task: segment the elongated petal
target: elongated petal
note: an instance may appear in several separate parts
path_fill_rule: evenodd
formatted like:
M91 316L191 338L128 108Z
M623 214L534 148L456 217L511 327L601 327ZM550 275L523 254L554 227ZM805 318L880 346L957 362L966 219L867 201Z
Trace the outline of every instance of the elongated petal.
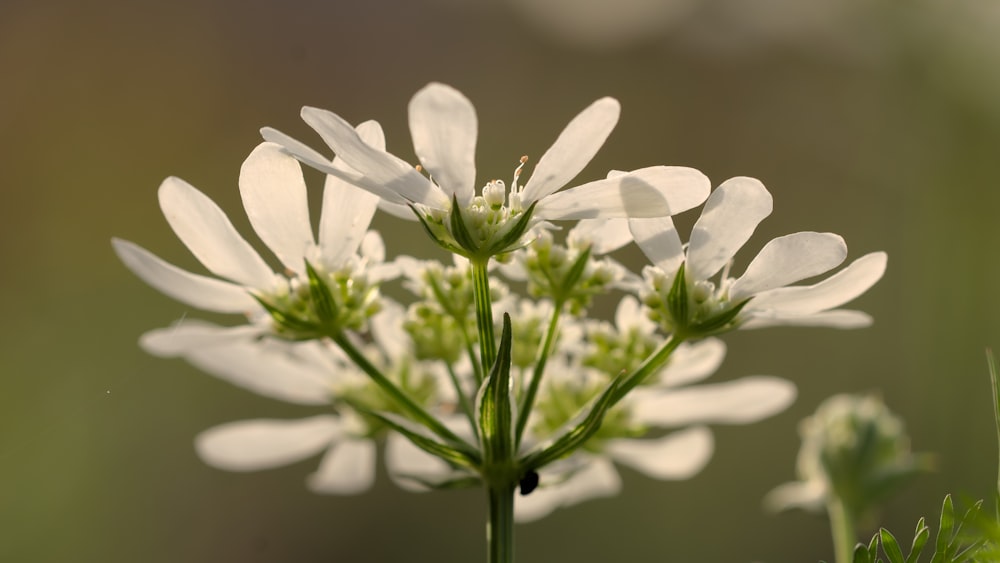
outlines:
M655 426L666 427L703 423L745 424L755 422L782 411L791 404L796 395L795 386L787 380L766 376L749 376L740 379L723 383L701 385L665 392L659 395L641 395L642 400L633 401L633 413L637 421Z
M338 375L329 373L320 366L314 366L283 352L281 347L290 345L283 342L275 342L248 340L184 350L179 355L203 371L228 382L263 396L297 404L314 405L329 404L333 387L333 380ZM170 349L170 344L159 340L150 351ZM169 334L163 333L159 338L169 338Z
M545 197L536 207L535 216L541 219L558 220L604 218L642 218L667 216L690 209L703 202L709 190L708 178L696 169L681 167L655 166L630 172L624 175L588 183Z
M831 233L800 232L771 240L752 261L743 275L732 284L730 296L733 301L738 301L765 291L777 288L827 272L842 263L848 253L846 245L841 236Z
M624 219L590 219L579 221L569 233L568 239L571 243L581 245L589 244L593 255L606 254L620 248L633 241L628 226L628 221Z
M323 259L328 267L335 268L356 252L369 226L380 201L379 197L335 176L328 175L325 180L319 238ZM358 126L357 133L362 140L377 149L384 149L385 139L381 128L377 122L367 121ZM332 167L348 170L347 166L339 156L333 161ZM412 210L406 209L412 216Z
M217 279L190 273L164 261L143 248L131 242L119 239L112 239L113 248L126 267L146 283L168 296L188 305L211 312L228 313L243 313L259 309L259 306L243 286Z
M462 207L468 206L474 195L476 170L475 165L475 152L478 130L476 111L470 101L456 89L439 83L431 83L415 94L409 105L409 124L415 152L425 169L450 198L453 193Z
M808 286L782 287L757 294L750 305L750 309L785 314L809 314L837 307L854 299L868 290L883 276L886 267L887 255L883 252L874 252L861 257L836 274L816 284Z
M317 493L346 495L362 493L372 487L375 476L375 468L376 450L374 441L361 439L344 439L330 448L324 456L318 469L308 477L307 484L310 490Z
M702 470L711 457L714 447L714 441L711 431L703 425L674 432L658 439L641 440L637 439L618 439L609 441L605 448L614 460L656 479L667 480L681 480L690 478Z
M649 261L665 273L672 273L677 271L684 260L683 246L678 234L670 217L655 217L657 218L634 219L629 220L630 233Z
M451 201L444 192L423 176L412 166L384 150L380 150L365 143L351 125L335 114L321 109L306 107L302 109L302 118L319 133L324 140L346 164L362 175L359 185L367 190L375 186L379 191L369 190L395 203L417 203L440 209L448 209ZM328 174L330 169L324 169Z
M231 471L253 471L284 466L315 455L324 450L340 435L340 425L336 417L329 415L321 415L301 420L280 420L262 419L233 422L214 427L199 434L195 440L196 451L203 461L214 467Z
M701 381L717 371L725 356L726 348L724 343L716 338L710 338L691 344L685 343L677 349L671 357L665 369L661 371L658 377L659 382L663 385L675 387Z
M753 329L777 326L792 326L821 327L843 329L855 329L869 327L873 322L873 318L865 312L853 310L837 309L815 313L801 315L789 314L768 314L764 312L751 312L749 320L740 326L741 329Z
M309 215L306 186L299 163L282 149L280 145L265 142L257 146L243 163L240 173L239 184L243 204L251 224L261 239L275 254L285 267L305 276L304 255L314 242Z
M272 271L245 239L240 236L222 210L204 194L179 178L172 177L166 179L161 185L158 192L161 208L172 229L193 254L207 269L220 276L252 288L270 288L275 277Z
M817 512L824 509L827 501L827 487L822 481L815 480L804 482L791 482L780 485L768 493L764 498L763 503L766 510L773 512L777 512L793 508L798 508Z
M620 113L620 104L614 98L606 97L596 101L573 119L561 133L555 142L540 159L523 191L523 200L528 204L542 199L560 189L576 177L591 160L604 143L617 123Z
M515 497L515 519L519 522L528 522L542 518L558 508L571 506L589 499L612 496L621 491L621 479L610 460L594 456L588 460L584 467L561 481L563 477L556 476L557 481L553 484L546 473L542 473L539 487L529 495Z
M687 272L694 280L706 280L717 273L749 239L759 223L772 212L772 197L759 180L746 177L737 177L726 181L709 196L701 215L693 228L689 243Z
M140 346L147 352L158 357L176 357L195 349L229 344L255 338L261 334L262 328L254 325L241 325L233 327L224 327L202 321L186 320L166 328L156 329L144 333L140 338Z

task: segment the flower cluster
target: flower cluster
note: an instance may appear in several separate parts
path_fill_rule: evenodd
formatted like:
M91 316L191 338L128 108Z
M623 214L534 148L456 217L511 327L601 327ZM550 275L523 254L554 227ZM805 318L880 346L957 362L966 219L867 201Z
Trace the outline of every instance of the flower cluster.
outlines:
M373 482L376 450L381 443L392 480L411 490L483 485L490 492L492 525L505 529L513 515L527 521L588 498L613 494L622 487L614 464L626 465L657 479L686 479L706 465L714 448L709 424L747 424L783 411L796 396L793 383L770 376L751 376L705 384L724 359L725 347L718 337L730 330L787 324L855 328L871 322L864 313L838 309L873 285L884 272L886 255L873 252L813 286L790 285L835 269L847 256L844 240L830 233L796 233L768 242L739 277L729 276L734 257L771 209L771 196L758 180L734 177L712 191L708 179L694 168L652 165L565 189L600 149L619 118L618 101L599 99L574 118L535 165L522 157L509 184L491 178L477 194L475 153L479 125L473 105L454 88L432 83L414 95L409 107L410 129L419 165L412 165L386 151L382 129L373 121L354 126L334 113L306 107L301 115L334 153L333 158L271 128L243 164L238 185L248 219L278 266L258 254L214 203L189 184L171 177L159 189L160 205L171 228L212 276L180 270L133 243L115 239L112 244L125 265L150 285L185 304L210 312L241 314L247 321L224 327L189 320L145 334L140 343L153 355L182 358L213 375L270 398L328 409L326 413L299 420L254 420L224 423L197 436L196 451L209 465L237 472L274 467L323 453L319 468L307 481L316 492L347 494L363 491ZM447 264L400 255L388 261L384 242L369 224L377 210L417 221L434 242L455 255ZM312 233L302 163L326 174L318 234ZM633 241L651 261L638 274L608 255ZM688 242L682 242L669 216L705 204ZM614 323L586 317L595 299L617 299ZM412 297L400 303L381 292L383 284L400 284ZM553 223L578 221L564 236Z

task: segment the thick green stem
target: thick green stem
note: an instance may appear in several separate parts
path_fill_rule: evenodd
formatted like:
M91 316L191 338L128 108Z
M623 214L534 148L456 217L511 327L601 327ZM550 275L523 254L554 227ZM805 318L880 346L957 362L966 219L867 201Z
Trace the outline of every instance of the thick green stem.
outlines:
M514 548L514 498L516 483L508 483L497 485L488 482L489 520L487 527L488 563L512 563Z
M477 325L479 336L481 365L484 371L488 372L492 367L495 361L497 352L494 333L494 328L488 271L487 272L488 260L472 259L472 267L473 287L476 310Z
M361 369L393 400L410 416L416 421L447 441L468 451L475 451L472 447L446 427L437 419L412 400L409 396L391 381L358 350L344 333L338 333L330 336L333 340L350 358Z
M834 496L827 502L827 508L834 547L835 563L852 563L854 548L857 542L855 522L850 511L838 497Z
M519 407L515 436L515 447L519 446L541 382L548 357L555 339L563 303L557 300L547 331L544 341L534 368L530 382Z

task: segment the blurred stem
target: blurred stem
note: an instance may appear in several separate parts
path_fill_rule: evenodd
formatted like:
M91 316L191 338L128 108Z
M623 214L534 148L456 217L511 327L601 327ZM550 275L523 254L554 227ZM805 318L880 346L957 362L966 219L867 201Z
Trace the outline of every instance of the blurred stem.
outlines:
M541 382L546 364L556 335L560 316L563 306L563 300L557 300L554 304L554 311L548 327L544 342L535 365L528 388L520 405L515 433L515 448L519 446Z
M514 523L513 514L516 483L508 483L498 484L488 483L489 513L489 521L487 527L488 563L512 563L514 547Z
M843 502L836 495L832 495L827 504L827 510L830 522L836 563L852 563L854 548L857 542L856 535L856 526L853 516Z
M991 382L993 403L994 407L994 416L997 433L998 455L1000 459L1000 382L998 382L998 371L996 359L991 349L987 349L987 359ZM995 516L1000 523L1000 461L998 461L997 489L994 497L995 503Z
M481 365L485 373L493 367L497 354L494 332L492 309L488 271L488 258L486 259L472 259L472 267L473 287L476 310L477 326L479 334Z

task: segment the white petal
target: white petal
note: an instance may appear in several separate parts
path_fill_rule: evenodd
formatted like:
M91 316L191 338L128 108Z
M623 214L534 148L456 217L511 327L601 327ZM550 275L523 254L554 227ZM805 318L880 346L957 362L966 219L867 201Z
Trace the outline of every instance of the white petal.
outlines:
M282 347L293 346L287 342L261 341L242 341L208 347L189 349L181 356L193 365L212 375L263 396L298 404L313 405L329 404L333 385L332 379L338 375L329 373L323 367L308 364L282 351Z
M630 172L624 175L588 183L545 197L536 207L535 216L542 219L557 220L604 218L642 218L667 216L690 209L703 202L709 190L708 178L696 169L681 167L655 166Z
M848 253L846 245L841 236L831 233L800 232L771 240L752 261L743 275L732 284L730 298L735 302L762 292L780 287L827 272L842 263Z
M207 311L223 313L242 313L259 309L259 304L255 301L244 287L221 280L198 275L183 270L164 261L136 244L120 239L112 239L113 248L126 267L148 284L168 296L184 303Z
M605 254L621 248L633 240L628 225L628 221L624 219L589 219L580 221L571 230L568 235L568 240L581 245L589 242L592 254L597 255Z
M413 210L409 206L390 202L384 199L379 201L378 208L384 212L398 218L414 222L418 220L416 215Z
M233 327L224 327L201 321L191 320L185 320L167 328L155 329L144 333L140 338L140 345L146 352L159 357L174 357L182 355L194 349L222 345L226 345L255 338L261 334L261 327L254 325L241 325Z
M653 478L664 480L681 480L690 478L702 470L711 457L714 447L714 440L711 432L707 427L699 426L674 432L661 438L644 440L636 439L618 439L609 441L604 448L615 461L624 464Z
M450 86L438 83L431 83L415 94L409 105L409 124L415 151L423 166L448 196L456 195L460 206L465 207L470 203L474 195L476 170L474 161L477 136L477 118L474 107L465 96Z
M238 233L221 209L205 195L179 178L171 177L162 182L158 192L161 208L167 220L176 234L202 264L215 274L252 288L270 288L273 282L274 273L247 242Z
M306 479L309 490L317 493L349 495L364 492L372 486L375 476L375 466L376 450L374 441L362 439L343 439L328 450L324 456L318 469Z
M528 522L542 518L558 508L571 506L589 499L612 496L621 491L621 479L611 462L603 457L591 456L583 468L569 476L565 481L559 482L560 476L556 476L557 482L552 483L543 469L539 487L527 496L518 495L515 499L515 519L519 522Z
M370 319L372 336L381 351L393 361L403 361L409 354L409 346L410 340L404 328L405 314L402 306L386 299L381 310Z
M195 440L196 451L203 461L214 467L231 471L252 471L284 466L315 455L327 448L340 434L340 425L335 416L322 415L300 420L271 420L263 419L233 422L214 427L199 434Z
M285 267L301 275L305 274L304 260L305 253L314 243L309 215L306 186L299 163L277 144L265 142L257 146L243 163L240 173L239 184L243 204L251 224L261 239L274 253Z
M773 512L777 512L792 508L799 508L811 511L822 511L826 504L826 487L822 481L816 481L800 482L796 481L780 485L768 493L764 498L763 503L766 510Z
M706 280L718 272L748 240L759 223L772 212L772 197L758 180L746 177L737 177L726 181L709 196L701 215L693 228L689 243L687 273L693 280Z
M682 243L670 217L656 217L658 218L635 219L629 219L629 227L632 235L637 244L649 260L663 272L669 274L676 272L684 260L684 255Z
M555 142L540 159L523 191L523 201L527 204L542 199L563 187L582 171L602 146L617 123L620 113L620 104L614 98L606 97L596 101L573 119L561 133Z
M875 284L883 275L886 267L887 255L883 252L874 252L857 259L838 273L816 284L809 286L781 287L761 293L755 296L749 307L755 310L767 311L782 314L809 314L837 307L854 299L862 294Z
M371 222L380 200L377 196L335 176L327 175L324 187L319 239L325 267L335 268L356 252ZM384 134L377 122L367 121L358 126L357 133L362 140L375 148L382 149L385 145ZM347 169L347 165L338 156L333 163L334 167ZM411 216L412 211L406 208Z
M690 344L686 343L682 345L672 354L666 367L660 372L658 379L661 384L674 387L689 384L706 378L717 371L725 356L726 348L724 343L716 338L709 338Z
M321 109L306 107L302 109L302 118L319 133L324 140L346 164L361 174L361 178L356 180L346 179L394 203L418 203L439 209L449 209L451 201L444 192L423 176L412 166L391 154L365 143L351 125L335 114ZM328 173L343 174L338 171L332 173L331 168L322 170Z
M671 427L699 423L716 423L739 424L752 423L780 412L792 403L796 395L796 388L790 381L768 376L750 376L723 383L700 385L688 388L668 391L658 395L639 395L633 403L633 413L637 421L660 427Z
M836 309L812 314L799 315L791 314L777 314L769 315L765 312L751 312L749 320L740 326L741 329L753 329L777 326L794 326L821 327L843 329L855 329L869 327L873 322L872 317L865 312L853 310Z
M445 481L454 474L454 470L444 461L416 447L407 439L398 434L394 433L387 438L385 450L385 462L391 478L399 487L412 492L425 492L430 490L423 483L436 483Z

